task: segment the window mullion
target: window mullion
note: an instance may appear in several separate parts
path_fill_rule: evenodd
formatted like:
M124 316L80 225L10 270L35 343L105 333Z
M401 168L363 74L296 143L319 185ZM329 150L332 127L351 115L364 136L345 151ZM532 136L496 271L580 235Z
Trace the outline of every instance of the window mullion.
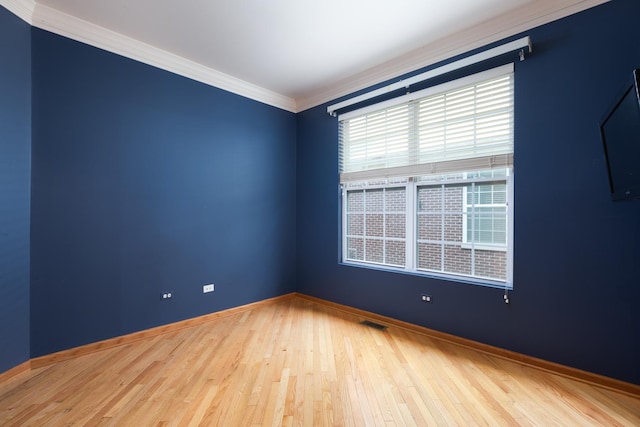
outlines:
M471 184L471 246L471 274L475 276L475 251L476 235L475 231L476 215L475 207L476 191L477 189L474 181Z
M347 190L341 185L340 192L341 190L342 206L342 235L344 236L342 239L342 260L350 258L348 252L348 225L347 220L348 216L347 213L348 209L347 200Z
M417 204L416 202L417 194L416 184L414 179L410 179L405 188L405 200L406 204L405 215L405 265L407 270L414 271L416 267L415 253L417 236L416 228Z
M506 177L507 187L507 202L506 206L507 216L507 254L513 254L514 219L514 211L513 207L514 193L514 178L513 169L509 169ZM513 286L513 255L507 257L507 268L506 281L505 285L509 287Z
M386 253L387 245L387 234L386 230L387 210L387 189L383 187L382 192L383 196L382 197L382 257L383 263L387 264L387 257Z
M441 209L441 229L440 240L441 254L440 267L440 271L445 271L445 242L446 238L445 219L445 187L444 183L441 187L440 201Z
M366 188L363 192L363 260L368 262L367 251L367 196L367 192Z
M406 258L405 262L406 268L410 271L415 271L416 267L417 233L416 229L417 219L417 190L416 183L414 178L409 178L405 192L406 207L405 220L405 254ZM415 164L419 162L419 129L418 131L420 109L418 101L413 101L409 103L410 112L408 116L409 120L408 147L408 164Z

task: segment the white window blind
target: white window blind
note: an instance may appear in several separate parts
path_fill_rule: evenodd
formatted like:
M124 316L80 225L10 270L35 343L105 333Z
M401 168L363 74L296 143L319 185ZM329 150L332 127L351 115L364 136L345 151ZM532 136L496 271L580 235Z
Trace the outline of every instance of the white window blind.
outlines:
M513 64L503 66L348 113L339 117L340 167L340 182L386 177L416 176L511 166L513 161L513 131L514 97Z

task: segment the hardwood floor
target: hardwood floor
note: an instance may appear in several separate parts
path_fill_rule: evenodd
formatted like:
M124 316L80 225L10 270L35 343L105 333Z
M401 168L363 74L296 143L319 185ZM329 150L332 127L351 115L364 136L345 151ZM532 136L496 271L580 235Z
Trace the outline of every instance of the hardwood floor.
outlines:
M32 370L0 384L0 426L217 426L405 426L533 425L538 426L640 426L640 399L592 386L392 326L382 331L360 324L361 318L298 298L291 298L212 320L208 322Z

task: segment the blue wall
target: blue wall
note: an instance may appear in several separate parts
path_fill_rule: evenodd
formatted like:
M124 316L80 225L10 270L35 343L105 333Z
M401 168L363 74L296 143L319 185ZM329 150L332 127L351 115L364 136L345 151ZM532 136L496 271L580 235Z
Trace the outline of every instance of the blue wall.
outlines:
M634 29L640 6L635 0L618 0L530 31L536 51L523 63L516 63L516 165L514 289L510 305L503 304L500 290L429 278L339 265L338 255L337 123L322 106L295 115L33 28L0 7L0 291L0 373L32 357L294 291L298 291L571 366L640 384L640 209L640 202L611 203L596 122L634 68L640 66L640 49ZM434 303L426 305L418 300L423 291L434 295ZM215 282L216 292L203 296L201 285ZM171 301L160 301L161 291L175 294Z
M0 373L29 360L29 237L31 146L31 75L30 30L29 25L0 7Z
M640 45L637 34L637 18L640 14L640 1L617 0L527 32L534 42L534 52L524 63L516 62L515 197L514 284L510 306L503 303L501 290L436 279L340 265L338 261L339 225L337 158L337 123L322 106L298 114L298 200L297 209L298 291L555 362L640 384L640 202L614 203L610 201L603 153L598 131L598 120L636 67L640 67ZM433 294L433 304L419 302L420 293Z
M296 115L34 28L32 34L33 72L33 142L31 276L31 353L32 357L295 291L295 171ZM215 282L215 293L203 295L202 285ZM173 299L162 302L160 294L171 291Z

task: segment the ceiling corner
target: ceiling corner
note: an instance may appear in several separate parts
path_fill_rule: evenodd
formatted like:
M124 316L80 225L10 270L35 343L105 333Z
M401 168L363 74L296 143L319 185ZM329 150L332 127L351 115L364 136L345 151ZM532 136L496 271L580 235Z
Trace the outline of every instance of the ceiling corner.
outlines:
M612 0L541 0L496 17L468 29L429 44L358 74L329 84L329 89L323 88L312 92L297 100L299 112L337 99L355 92L437 63L532 29L537 27L605 3Z
M8 10L30 25L92 46L174 73L236 94L250 99L294 113L298 112L297 105L294 99L231 76L150 45L59 11L31 0L0 0L0 5Z
M34 11L36 4L34 0L0 0L0 5L4 7L18 17L27 23L31 25Z

